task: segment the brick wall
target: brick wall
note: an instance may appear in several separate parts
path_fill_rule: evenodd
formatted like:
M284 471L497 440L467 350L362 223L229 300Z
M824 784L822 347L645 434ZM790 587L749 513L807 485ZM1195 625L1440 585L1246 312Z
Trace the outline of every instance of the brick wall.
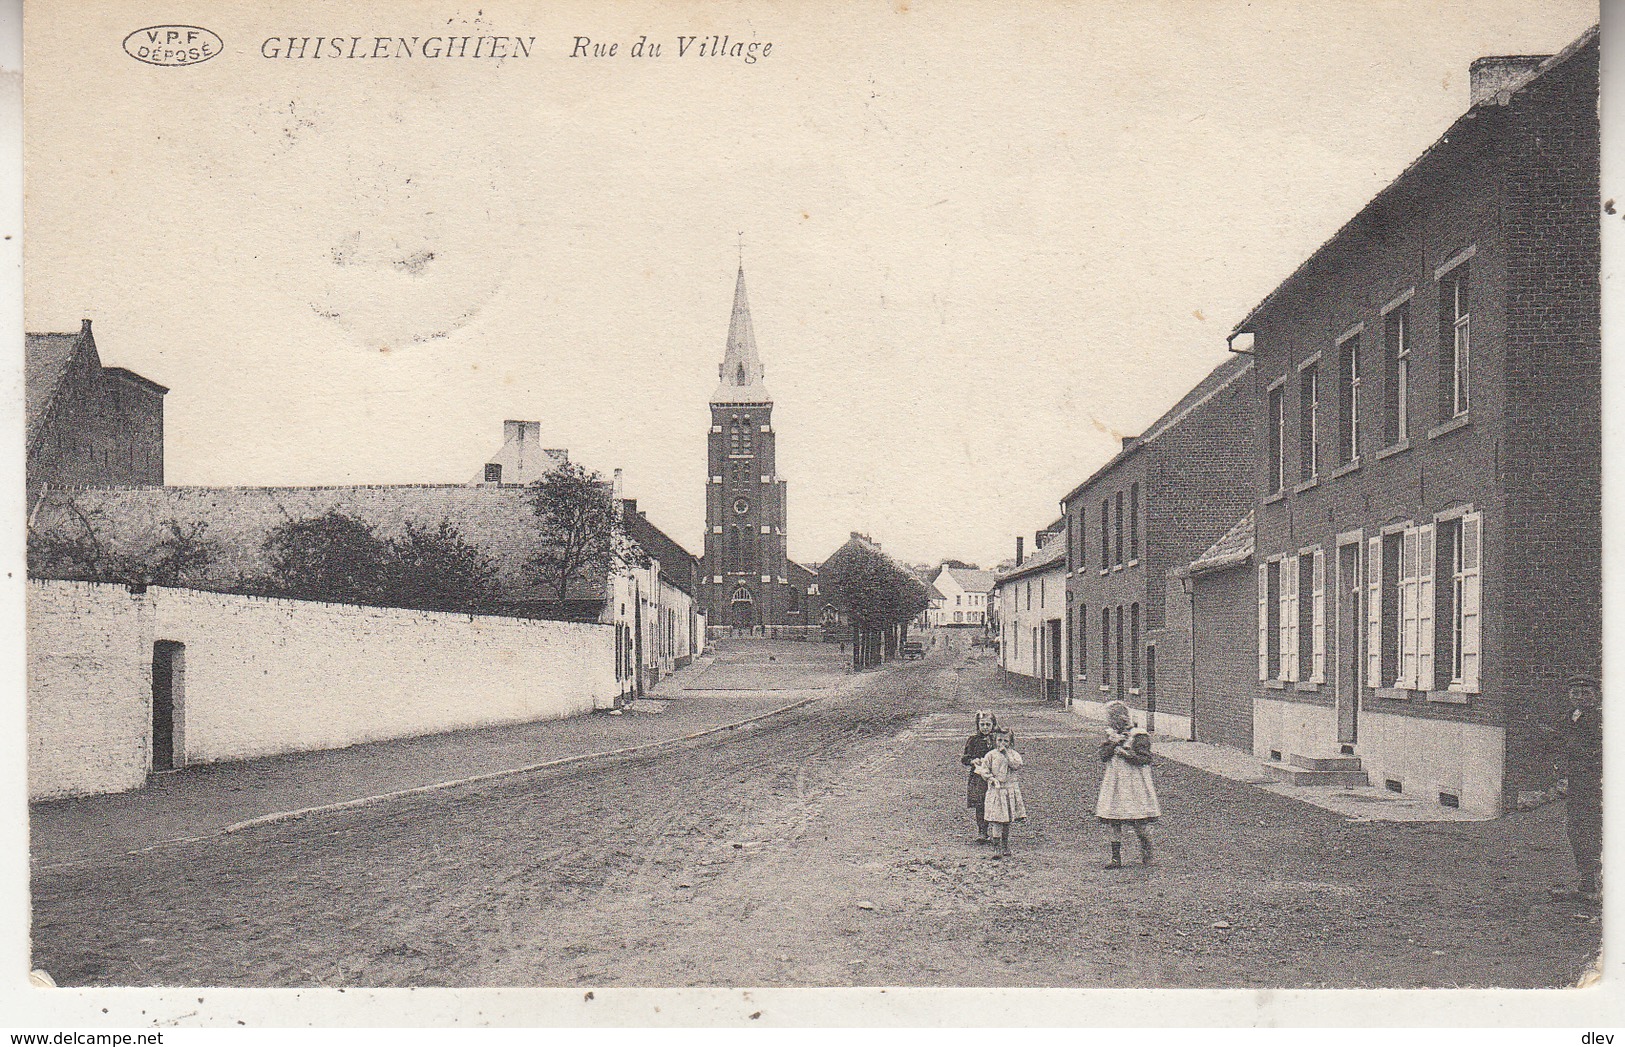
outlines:
M1198 575L1196 591L1196 678L1197 685L1196 734L1197 740L1251 751L1253 746L1253 696L1257 686L1256 637L1256 584L1253 563L1249 560L1242 565Z
M498 724L567 717L610 704L616 696L614 626L374 608L261 598L154 587L139 597L118 586L53 581L31 583L29 611L31 796L113 791L140 785L150 764L151 658L155 640L184 644L184 688L176 703L185 726L176 748L186 763L239 759Z
M1507 231L1507 431L1503 467L1507 497L1506 542L1517 553L1507 558L1503 642L1523 655L1506 663L1502 676L1508 699L1506 793L1510 805L1519 791L1547 789L1554 781L1556 757L1540 734L1564 712L1565 678L1574 671L1597 671L1601 655L1601 506L1600 247L1598 55L1594 40L1557 69L1533 83L1517 96L1507 111L1505 224Z
M28 785L30 798L128 790L144 783L149 762L151 662L151 604L121 586L68 582L30 583L27 589Z

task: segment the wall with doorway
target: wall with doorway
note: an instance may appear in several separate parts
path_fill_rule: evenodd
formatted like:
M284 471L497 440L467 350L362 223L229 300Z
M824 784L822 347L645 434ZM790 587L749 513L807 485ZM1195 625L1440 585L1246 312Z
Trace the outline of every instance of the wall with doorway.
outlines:
M617 696L614 626L316 603L154 587L135 595L123 586L51 581L30 583L28 609L30 798L118 791L141 786L152 763L154 642L163 641L184 645L184 692L177 695L176 763L199 763L331 748L391 738L576 715L612 704Z
M27 589L27 675L28 789L30 798L119 791L139 787L145 780L149 761L151 662L150 606L123 586L75 582L31 582Z

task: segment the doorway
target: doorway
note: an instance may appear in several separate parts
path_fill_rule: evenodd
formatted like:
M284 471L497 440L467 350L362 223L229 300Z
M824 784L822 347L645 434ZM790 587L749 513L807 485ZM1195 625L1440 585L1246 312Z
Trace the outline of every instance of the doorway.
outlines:
M1059 619L1051 619L1048 623L1048 654L1047 697L1052 700L1064 700L1063 681L1063 622Z
M152 771L170 771L184 763L184 746L183 742L185 665L184 644L160 639L153 644L152 671Z
M1352 745L1357 741L1360 652L1362 630L1360 569L1360 543L1356 541L1338 546L1336 632L1336 697L1339 744Z

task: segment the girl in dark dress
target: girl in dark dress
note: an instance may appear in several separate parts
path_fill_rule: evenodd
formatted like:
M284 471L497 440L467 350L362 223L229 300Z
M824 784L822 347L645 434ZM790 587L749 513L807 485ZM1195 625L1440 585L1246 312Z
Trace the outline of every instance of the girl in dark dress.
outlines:
M961 762L969 771L966 802L975 819L979 835L975 842L981 844L989 843L988 826L984 812L984 802L988 782L978 773L973 764L993 750L996 719L990 711L980 710L975 715L976 731L966 742Z

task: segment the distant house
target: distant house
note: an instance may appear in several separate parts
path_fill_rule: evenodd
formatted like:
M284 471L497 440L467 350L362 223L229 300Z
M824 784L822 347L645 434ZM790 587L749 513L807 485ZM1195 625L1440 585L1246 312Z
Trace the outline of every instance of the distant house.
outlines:
M27 333L25 337L26 483L31 494L46 486L162 485L164 481L163 406L167 388L124 368L103 366L91 331L91 320L86 319L77 333Z
M994 578L993 571L943 566L929 582L941 596L941 605L927 612L932 627L971 627L984 628L987 622L988 601L993 588Z
M504 443L485 464L482 473L469 482L476 484L524 485L537 481L569 458L563 449L550 449L541 447L541 423L536 421L506 420L504 424Z
M1066 576L1066 547L1063 535L1053 531L1041 531L1034 537L1037 547L1033 555L1020 560L1014 567L996 577L994 603L999 644L999 665L1005 673L1035 681L1046 698L1064 699L1067 677L1065 639Z

